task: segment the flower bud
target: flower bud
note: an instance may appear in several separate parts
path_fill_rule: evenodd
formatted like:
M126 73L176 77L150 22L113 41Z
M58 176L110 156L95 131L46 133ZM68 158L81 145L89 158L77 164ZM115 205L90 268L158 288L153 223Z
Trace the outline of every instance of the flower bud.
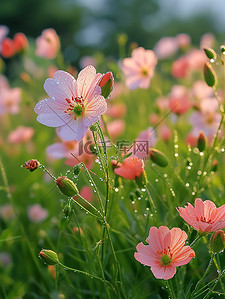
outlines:
M225 45L221 45L220 48L222 54L224 54L225 52Z
M210 63L206 62L208 63L205 63L204 70L204 76L205 82L206 82L208 86L213 87L216 83L217 79L216 74L214 70L210 64Z
M13 38L15 50L19 52L22 51L28 47L28 41L25 35L26 34L20 33L16 33Z
M1 48L1 55L6 58L8 58L12 57L15 53L15 48L13 40L9 39L11 38L6 38L2 41Z
M44 262L45 263L49 265L54 265L59 263L58 255L53 251L52 250L42 249L40 252L40 257Z
M91 124L89 128L92 132L97 131L97 125L95 124L92 124L92 126Z
M150 155L150 157L153 162L162 167L166 167L168 164L168 159L165 154L164 154L158 150L153 148L151 148L149 149Z
M112 90L113 86L114 80L112 72L107 72L107 73L103 75L98 85L101 87L101 95L106 99L108 98Z
M209 48L206 47L205 49L204 47L204 51L207 57L211 60L211 59L215 60L217 56L215 51L213 49Z
M82 165L78 164L74 166L73 171L74 175L78 176L81 172L81 166Z
M61 192L65 195L69 197L72 197L80 193L75 183L68 178L63 176L64 177L59 177L56 179L56 183Z
M25 164L20 166L22 167L26 167L25 168L30 170L30 172L32 172L38 168L41 164L35 159L31 159L24 163Z
M68 204L64 207L63 212L65 216L65 217L69 217L71 213L72 209L70 205L71 204Z
M212 164L211 171L216 172L218 167L218 161L217 160L213 160Z
M219 253L224 250L225 246L224 247L225 239L225 232L222 230L217 230L219 231L215 231L212 235L210 239L210 248L213 253Z
M197 146L200 152L203 152L205 149L207 142L207 138L204 133L205 132L201 131L198 138L197 142Z

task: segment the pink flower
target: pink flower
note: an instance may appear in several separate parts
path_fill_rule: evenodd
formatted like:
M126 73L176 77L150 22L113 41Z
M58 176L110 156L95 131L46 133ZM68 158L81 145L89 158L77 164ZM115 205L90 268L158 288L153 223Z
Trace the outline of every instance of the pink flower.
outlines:
M191 106L191 102L190 102L187 89L183 86L179 85L175 85L172 89L170 94L169 101L169 107L171 110L172 111L177 114L184 114Z
M42 208L39 204L35 204L30 207L29 206L28 213L28 218L33 222L38 223L44 221L48 216L48 212L47 210Z
M213 95L213 91L211 87L210 87L203 81L198 80L200 81L195 81L193 84L191 92L192 96L199 102L205 98L208 98L212 96Z
M107 113L108 115L112 117L117 118L125 116L126 112L126 105L123 103L119 103L117 104L116 104L108 106Z
M206 232L212 232L221 229L225 228L225 205L220 206L222 207L217 208L215 204L211 201L207 200L203 202L202 199L198 198L195 201L195 207L193 207L189 202L185 208L180 207L179 206L178 211L181 217L191 226L196 230L200 231L201 233Z
M32 137L34 133L34 129L30 127L18 126L16 129L16 130L10 132L7 139L9 143L15 144L24 143L30 140Z
M215 98L207 98L209 99L205 99L200 102L200 111L196 111L191 114L189 120L193 127L191 134L196 137L198 137L200 133L200 131L203 131L209 140L209 141L213 141L212 140L217 129L218 129L221 118L221 115L217 112L218 108L218 104Z
M54 29L50 28L51 29L47 29L43 30L41 36L38 37L36 41L36 47L37 45L36 51L36 55L39 56L51 59L55 58L56 55L60 47L60 42L57 34Z
M154 49L154 51L159 59L165 59L170 57L176 53L178 51L179 47L178 40L174 37L162 37L155 46Z
M135 142L134 148L132 148L132 149L136 156L140 159L147 159L149 156L149 148L151 148L155 146L157 142L157 140L154 129L151 127L148 128L148 129L141 132Z
M213 48L215 41L215 36L211 33L208 33L204 34L201 38L200 44L200 48L204 48L206 47Z
M171 129L166 125L164 124L158 128L159 134L161 139L165 141L170 139L172 137L172 133Z
M144 166L143 161L134 156L131 156L123 160L122 164L120 163L119 163L115 165L115 162L112 161L113 163L116 167L114 170L115 173L120 176L126 179L134 180L136 176L137 177L140 177L141 175L144 171Z
M15 34L13 39L14 45L16 52L19 52L24 50L28 48L28 42L27 37L22 33L20 32Z
M145 50L144 48L140 47L138 48L137 48L132 51L131 58L125 58L122 63L121 67L126 77L126 86L130 89L142 88L146 89L149 87L151 78L153 77L155 67L157 63L157 58L153 51L149 50Z
M88 186L83 186L81 190L80 191L80 195L84 198L89 202L91 202L93 197L93 193L91 188ZM74 196L75 201L78 197L79 196Z
M186 55L186 57L189 62L189 66L191 71L202 71L202 69L204 65L207 60L207 58L203 50L193 49Z
M179 34L175 37L179 47L183 49L189 46L191 42L191 39L189 35L184 33L180 33L182 34Z
M5 77L0 77L0 115L6 113L17 114L19 111L19 107L18 105L21 100L21 92L20 88L10 88L7 83L7 81L3 78Z
M54 75L53 79L49 78L45 81L44 88L50 97L41 101L36 105L34 110L38 115L37 120L44 125L51 127L59 127L60 136L66 140L70 141L75 140L79 141L83 138L89 126L99 120L101 115L105 113L107 109L107 104L105 99L101 94L101 89L98 83L102 76L99 72L97 75L94 66L88 66L79 73L77 80L75 80L73 76L66 72L62 71L57 71Z
M172 67L171 74L172 72L173 77L178 78L184 78L188 76L189 72L189 62L185 56L183 56L173 62Z
M123 120L117 119L107 124L107 128L110 136L113 138L114 138L120 135L124 132L125 128L125 122Z
M176 267L184 265L188 263L195 257L195 253L190 246L185 246L185 242L187 238L187 234L179 228L172 228L170 231L169 228L164 226L160 226L159 228L153 227L150 228L149 236L145 241L150 245L144 245L142 242L138 244L136 248L138 252L135 252L134 256L136 260L145 265L151 267L152 274L158 279L163 279L167 280L172 278L176 272Z

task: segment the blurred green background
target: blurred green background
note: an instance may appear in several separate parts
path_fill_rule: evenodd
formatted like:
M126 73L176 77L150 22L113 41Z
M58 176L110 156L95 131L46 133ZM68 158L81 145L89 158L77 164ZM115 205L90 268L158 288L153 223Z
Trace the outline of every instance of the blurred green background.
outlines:
M219 43L224 43L225 22L223 15L225 8L225 2L222 0L211 1L207 0L169 0L64 0L8 0L10 1L1 0L0 19L0 23L6 25L10 28L10 36L17 32L23 32L29 37L35 38L40 35L42 30L50 27L54 28L61 38L62 48L67 62L76 65L81 56L92 55L98 51L104 51L104 55L118 57L118 35L125 33L128 38L128 44L135 42L147 49L152 48L159 39L164 36L173 36L181 32L190 34L193 44L197 46L199 45L200 38L204 33L209 32L214 33Z

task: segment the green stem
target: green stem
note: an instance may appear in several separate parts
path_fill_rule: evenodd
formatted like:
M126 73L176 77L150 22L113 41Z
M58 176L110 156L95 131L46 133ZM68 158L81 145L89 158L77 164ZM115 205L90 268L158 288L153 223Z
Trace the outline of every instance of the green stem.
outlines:
M66 266L60 262L57 264L59 265L65 269L65 270L69 270L74 272L76 273L83 274L89 277L94 278L104 283L106 283L114 290L115 290L113 285L108 281L101 278L97 276L81 270L76 269Z
M82 165L82 166L85 170L87 175L93 186L97 196L102 209L102 211L104 211L104 207L103 204L102 199L99 192L97 187L89 171L83 162L81 162L80 165Z
M216 256L214 254L213 257L213 261L216 267L217 271L219 275L219 277L218 277L220 282L223 293L225 293L225 290L224 285L222 281L220 276L221 276L222 271L221 271L219 266L216 260Z
M165 282L167 282L168 292L169 290L169 295L171 299L176 299L176 296L175 296L172 284L171 279L170 279Z
M203 275L199 281L197 283L194 290L193 291L191 295L193 298L197 292L201 282L203 281L206 276L209 272L209 270L210 270L213 263L213 258L212 256L207 267Z
M85 200L85 203L95 210L102 218L104 216L99 212L101 211L97 210L98 209L94 206L92 204L79 194L77 196L83 200L84 202Z
M77 201L73 198L72 199L77 205L81 207L81 209L85 210L87 213L96 218L98 218L96 219L103 221L101 220L103 219L98 216L94 214L87 209Z

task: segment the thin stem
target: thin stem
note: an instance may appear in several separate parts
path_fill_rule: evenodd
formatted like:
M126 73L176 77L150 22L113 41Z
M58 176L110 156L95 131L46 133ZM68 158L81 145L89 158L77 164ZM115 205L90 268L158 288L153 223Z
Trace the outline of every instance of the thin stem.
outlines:
M102 199L99 192L97 187L91 175L90 174L90 173L86 166L82 161L80 164L81 166L82 164L82 168L83 166L85 170L87 175L93 186L96 192L96 194L99 200L99 202L101 206L103 212L104 212L104 208L103 204Z
M94 278L105 283L105 282L111 287L112 287L113 290L115 290L113 285L108 281L97 276L81 270L76 269L66 266L60 262L57 264L59 265L65 269L65 270L69 270L74 272L77 273L83 274L89 277Z
M102 220L103 219L98 216L92 213L87 209L83 206L77 201L73 198L72 199L77 205L81 207L81 209L85 210L87 213L96 218L102 221Z
M42 170L44 171L52 178L55 180L57 179L47 170L47 168L42 164L38 167L40 168L44 169Z
M209 272L210 269L213 263L213 258L212 256L207 267L203 275L199 281L197 283L195 287L195 288L192 293L192 297L197 293L200 283L201 283Z
M86 204L87 204L92 208L99 214L100 214L101 218L102 217L104 216L99 212L101 211L97 210L98 209L94 206L92 204L79 194L76 195L83 200L83 202L84 200Z
M165 282L167 282L168 292L169 290L169 295L171 299L176 299L176 296L175 296L172 284L172 283L170 279Z
M216 256L214 254L213 257L213 261L216 267L218 274L221 275L222 271L221 271L219 266L216 260ZM223 291L224 294L225 292L225 290L223 282L222 282L220 277L218 277L221 285L221 287Z

